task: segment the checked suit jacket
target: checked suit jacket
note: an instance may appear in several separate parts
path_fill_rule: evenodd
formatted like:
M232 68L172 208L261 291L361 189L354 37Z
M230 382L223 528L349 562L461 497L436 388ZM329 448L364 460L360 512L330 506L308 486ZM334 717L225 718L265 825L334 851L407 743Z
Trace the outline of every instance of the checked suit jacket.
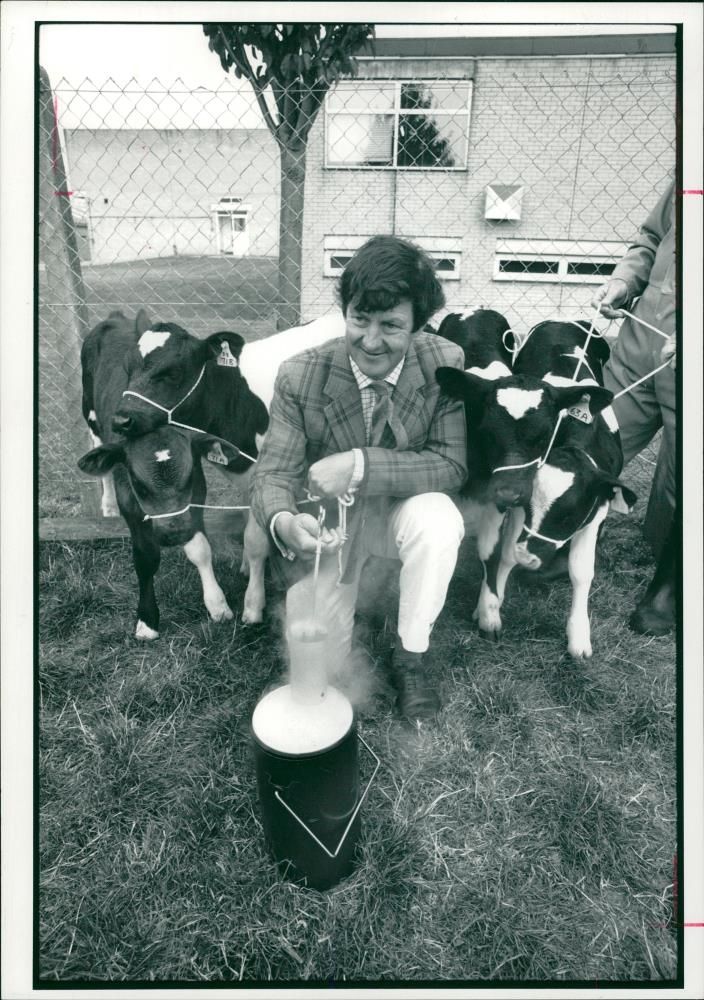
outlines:
M357 533L368 516L384 516L392 501L427 492L456 493L466 478L466 427L463 403L442 395L434 373L439 366L465 367L462 349L438 336L419 332L412 336L400 377L392 396L395 414L406 431L409 446L403 451L395 449L395 437L388 424L378 446L368 448L360 392L351 368L345 338L338 338L284 361L278 371L271 407L269 428L251 479L251 508L259 524L268 532L272 517L280 511L317 513L317 506L304 505L299 508L297 501L304 498L308 468L319 459L357 447L364 451L365 471L353 505L348 511L348 540L343 549L343 580ZM279 554L275 561L289 584L310 567L288 564ZM326 523L329 527L337 522L337 504L329 504Z

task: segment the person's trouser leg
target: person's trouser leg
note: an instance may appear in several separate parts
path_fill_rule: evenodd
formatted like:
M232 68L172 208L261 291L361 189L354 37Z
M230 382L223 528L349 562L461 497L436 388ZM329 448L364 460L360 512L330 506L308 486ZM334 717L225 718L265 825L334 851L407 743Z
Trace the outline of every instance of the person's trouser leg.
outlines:
M461 514L451 499L442 493L425 493L399 501L392 505L388 522L385 526L376 525L367 542L370 554L400 559L398 633L405 651L422 654L428 649L431 630L444 605L449 584L455 568L459 547L464 535L464 526Z
M668 537L676 502L676 419L675 396L675 372L669 367L654 377L656 395L661 412L663 431L644 524L644 535L653 548L656 558L660 557L664 545Z
M612 404L618 423L625 466L650 443L662 424L662 418L652 379L644 382L614 400ZM604 369L604 385L615 395L634 384L638 379L657 366L652 360L653 351L650 344L645 344L642 337L635 338L630 330L622 328L618 343L613 347L611 356Z

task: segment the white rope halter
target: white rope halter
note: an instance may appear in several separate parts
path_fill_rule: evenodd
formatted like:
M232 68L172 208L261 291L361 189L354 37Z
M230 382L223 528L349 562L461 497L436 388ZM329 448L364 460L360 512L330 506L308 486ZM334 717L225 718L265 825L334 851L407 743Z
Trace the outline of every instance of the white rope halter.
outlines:
M205 373L206 366L204 364L194 384L182 398L170 408L168 408L145 396L135 391L127 389L123 391L122 396L133 396L163 412L167 414L167 424L176 427L197 433L204 434L210 433L202 429L173 420L173 412L186 401L196 389L200 383ZM238 447L227 442L239 452L239 454L254 464L258 460L247 454Z
M557 420L551 439L543 456L522 464L495 467L492 471L492 475L497 472L524 469L536 464L539 469L544 465L548 458L562 421L568 411L563 409L559 412ZM596 318L600 314L601 306L595 308L585 342L578 360L572 379L577 384L577 375L582 365L586 363L586 353L591 337L607 338L595 328ZM637 386L667 367L671 362L668 360L634 382L629 386L613 395L613 400L617 399L629 392ZM669 336L657 328L624 309L619 309L622 314L641 324L669 341ZM541 324L536 324L529 332L518 348L513 352L512 365L520 351L525 345L533 332ZM571 319L565 319L560 321L576 326L584 333L584 325Z

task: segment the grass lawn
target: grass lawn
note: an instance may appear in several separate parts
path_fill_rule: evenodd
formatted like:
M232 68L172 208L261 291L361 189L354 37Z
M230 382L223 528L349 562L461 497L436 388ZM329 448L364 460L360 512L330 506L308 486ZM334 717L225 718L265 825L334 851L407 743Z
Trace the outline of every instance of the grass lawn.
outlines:
M220 553L215 568L237 617L225 626L208 623L195 570L180 552L165 552L157 585L162 613L161 639L147 645L132 638L136 592L128 540L40 544L39 784L39 966L42 979L66 985L71 981L306 982L429 983L542 980L659 981L676 975L677 939L673 916L673 858L676 848L675 755L675 645L673 639L632 635L624 620L653 569L637 517L610 516L606 524L591 601L594 659L579 664L566 659L564 634L570 586L510 580L503 638L497 645L481 640L470 621L480 577L473 540L468 540L433 640L434 669L445 706L436 724L415 732L399 724L383 682L383 662L394 636L394 588L376 595L359 615L359 635L369 653L369 667L354 679L361 731L383 762L364 806L358 867L352 876L325 894L283 881L264 850L248 725L258 697L282 672L280 629L272 594L265 625L245 628L239 620L244 588L236 542Z
M131 317L143 306L154 320L177 322L196 336L204 336L224 328L231 328L252 340L276 332L278 288L278 258L236 258L221 256L196 257L180 256L139 260L102 265L82 264L90 327L101 321L114 309L120 309Z

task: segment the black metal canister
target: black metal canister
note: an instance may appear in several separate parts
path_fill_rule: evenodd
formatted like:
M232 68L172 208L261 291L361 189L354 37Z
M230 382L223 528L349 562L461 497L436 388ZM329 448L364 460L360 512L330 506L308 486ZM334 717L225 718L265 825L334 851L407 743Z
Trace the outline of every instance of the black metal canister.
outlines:
M266 693L257 704L251 721L261 814L268 847L286 878L317 889L327 889L352 872L361 828L360 809L377 769L360 795L358 743L362 742L379 765L378 759L359 734L351 704L343 693L327 683L325 631L290 629L287 635L290 659L290 682Z
M267 746L259 739L253 725L255 760L262 820L268 847L285 877L317 889L327 889L353 871L355 850L360 836L358 741L356 723L352 718L345 734L332 746L310 753L285 753Z

